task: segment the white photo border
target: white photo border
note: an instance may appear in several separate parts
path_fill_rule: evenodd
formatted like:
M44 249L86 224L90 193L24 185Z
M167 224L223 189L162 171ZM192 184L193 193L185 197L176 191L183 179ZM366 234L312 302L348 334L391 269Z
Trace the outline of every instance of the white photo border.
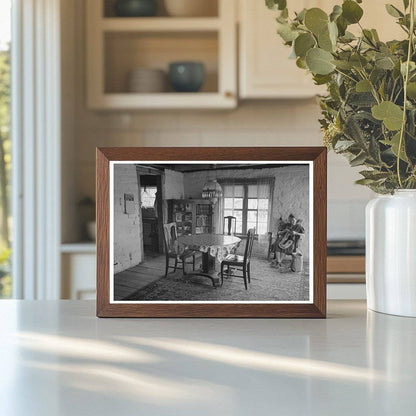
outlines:
M314 302L314 212L314 200L313 161L286 161L282 160L266 161L249 161L245 160L241 161L236 160L228 161L224 160L218 161L181 161L177 160L155 161L148 160L142 161L130 161L109 161L109 172L110 176L109 193L110 226L109 235L109 274L110 272L109 281L110 286L109 295L109 303L112 304L313 304ZM248 164L259 165L276 164L309 165L309 222L310 226L309 233L309 300L305 301L275 301L271 300L263 301L217 301L213 300L201 301L144 301L122 300L114 300L114 165L119 164L145 165L166 164L208 164Z

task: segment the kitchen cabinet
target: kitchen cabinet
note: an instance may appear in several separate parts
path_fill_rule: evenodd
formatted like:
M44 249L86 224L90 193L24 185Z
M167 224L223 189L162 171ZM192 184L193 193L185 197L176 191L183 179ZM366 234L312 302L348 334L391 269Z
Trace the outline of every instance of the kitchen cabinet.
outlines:
M295 61L289 58L291 50L283 42L276 32L277 27L275 18L279 12L268 10L263 1L239 0L239 94L241 99L272 99L305 98L312 97L325 91L324 87L315 86L310 75L304 70L297 67ZM395 38L403 38L404 34L385 9L384 5L374 1L368 1L361 4L364 10L364 14L361 24L367 28L377 28L380 38L384 41ZM288 3L290 12L299 11L304 8L319 7L327 12L331 11L334 4L340 4L340 1L332 0L293 0ZM395 0L391 3L402 9L402 0ZM351 31L356 33L361 29L357 25L348 27Z
M268 10L263 1L239 0L239 94L242 99L306 98L315 96L319 92L319 88L315 86L310 75L298 67L293 59L289 59L290 49L283 42L276 32L277 27L275 18L279 12ZM288 3L291 10L301 10L306 7L318 6L317 1L305 0L294 0Z
M95 299L96 295L96 264L95 243L77 243L73 244L65 244L61 245L61 259L62 272L61 299L84 300Z
M201 109L234 108L237 104L237 70L236 65L237 55L236 10L234 1L226 0L206 0L217 3L218 12L216 16L198 17L171 17L161 13L154 17L118 17L113 14L112 0L88 0L86 4L87 18L86 62L87 66L87 104L89 109ZM201 92L183 93L174 92L168 85L163 92L151 93L129 92L127 85L130 72L139 69L157 69L167 72L170 63L178 61L198 61L204 64L206 76Z

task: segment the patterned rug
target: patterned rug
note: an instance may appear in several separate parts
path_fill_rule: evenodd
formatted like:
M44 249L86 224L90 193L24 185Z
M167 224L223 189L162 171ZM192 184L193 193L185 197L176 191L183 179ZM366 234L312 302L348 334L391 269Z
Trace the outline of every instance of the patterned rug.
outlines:
M296 273L289 271L289 263L279 271L271 266L269 261L261 259L251 258L251 283L246 291L243 279L233 276L225 279L222 287L214 288L210 280L200 276L183 276L182 271L163 277L140 289L124 300L174 301L304 301L309 299L309 265L305 261L303 273Z

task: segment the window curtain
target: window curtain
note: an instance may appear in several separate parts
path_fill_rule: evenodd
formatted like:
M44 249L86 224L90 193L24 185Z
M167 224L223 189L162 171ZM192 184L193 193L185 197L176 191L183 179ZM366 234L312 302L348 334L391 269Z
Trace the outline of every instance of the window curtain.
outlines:
M213 232L216 234L223 234L224 211L224 198L223 196L219 198L218 197L218 202L215 204L214 209L213 216L214 220L213 222L214 228Z
M13 0L12 5L12 135L13 162L12 181L13 248L12 259L13 297L32 300L59 299L61 293L60 264L61 222L61 78L61 49L60 36L61 2L57 0Z
M267 210L267 230L261 229L262 230L257 229L256 233L260 235L261 234L263 235L270 231L270 227L272 215L272 211L273 187L274 182L272 178L258 178L255 183L248 184L247 191L247 199L257 199L257 205L259 216L262 211ZM264 200L268 200L267 205L263 204L267 202Z

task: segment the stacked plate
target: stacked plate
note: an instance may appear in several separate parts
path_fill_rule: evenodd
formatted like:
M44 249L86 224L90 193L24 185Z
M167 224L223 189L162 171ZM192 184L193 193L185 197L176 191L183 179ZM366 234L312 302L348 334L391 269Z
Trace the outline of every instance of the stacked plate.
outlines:
M158 93L165 92L167 88L167 76L165 71L159 69L143 68L139 68L130 72L128 78L128 91L134 93Z

